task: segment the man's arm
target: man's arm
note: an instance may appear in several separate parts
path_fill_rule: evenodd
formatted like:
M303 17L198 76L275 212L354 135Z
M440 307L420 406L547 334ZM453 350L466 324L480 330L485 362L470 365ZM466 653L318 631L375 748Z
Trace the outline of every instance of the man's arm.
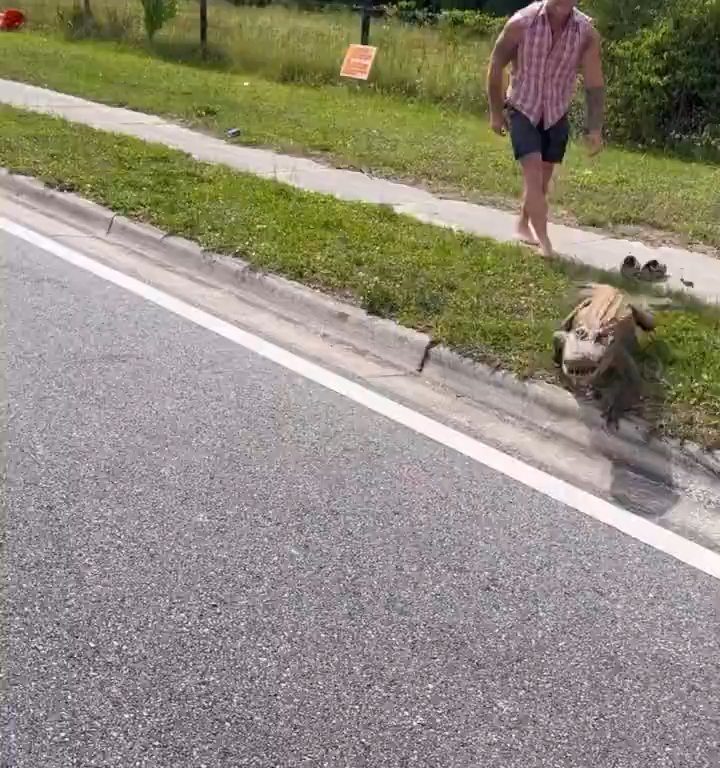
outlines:
M600 134L603 125L605 102L605 88L602 64L601 49L602 40L597 30L593 29L582 59L582 69L586 99L586 121L585 128L589 134Z
M505 69L515 56L520 40L522 29L517 20L510 20L505 26L498 38L493 49L490 59L487 76L487 90L488 102L491 119L495 121L501 119L505 101L503 91L503 73Z

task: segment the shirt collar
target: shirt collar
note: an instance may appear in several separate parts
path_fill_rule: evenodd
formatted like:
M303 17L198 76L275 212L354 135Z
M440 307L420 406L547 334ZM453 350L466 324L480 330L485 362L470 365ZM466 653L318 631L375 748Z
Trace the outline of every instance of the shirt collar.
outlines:
M540 10L538 13L538 17L547 18L547 2L544 0L542 1ZM565 26L566 29L569 25L577 20L577 8L573 8L569 19Z

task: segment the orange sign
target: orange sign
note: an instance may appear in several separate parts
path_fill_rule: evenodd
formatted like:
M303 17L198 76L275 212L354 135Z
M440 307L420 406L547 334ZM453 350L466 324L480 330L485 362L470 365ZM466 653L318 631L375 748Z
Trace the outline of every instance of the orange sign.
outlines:
M372 46L367 46L355 44L351 44L346 53L340 73L341 77L347 77L362 80L367 80L369 76L376 53L377 48Z

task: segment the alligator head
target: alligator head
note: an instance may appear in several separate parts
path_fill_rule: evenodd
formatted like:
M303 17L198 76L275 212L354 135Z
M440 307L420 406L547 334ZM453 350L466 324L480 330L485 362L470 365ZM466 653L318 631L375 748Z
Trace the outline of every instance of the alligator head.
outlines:
M611 337L605 332L591 332L581 327L566 334L563 347L562 364L563 374L576 385L587 385L607 352Z

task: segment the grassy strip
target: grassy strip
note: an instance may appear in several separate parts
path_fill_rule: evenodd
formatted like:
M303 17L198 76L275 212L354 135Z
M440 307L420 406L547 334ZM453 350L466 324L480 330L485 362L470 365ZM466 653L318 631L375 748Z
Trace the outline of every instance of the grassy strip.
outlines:
M341 5L318 12L305 12L299 9L273 5L240 7L224 2L210 4L208 15L210 55L215 63L227 71L256 74L268 80L316 85L337 84L339 64L349 43L358 41L360 23L358 14ZM487 106L483 79L477 77L477 71L483 67L492 45L491 36L469 35L466 28L410 25L390 18L372 20L371 41L380 51L373 68L373 87L383 92L399 94L452 105L461 109L482 110ZM22 7L33 27L56 31L60 28L79 38L89 32L94 36L121 40L143 47L147 41L142 21L143 9L138 0L92 0L93 26L89 31L82 19L77 0L23 0ZM163 26L154 39L154 48L161 55L175 59L197 58L199 29L198 6L196 0L179 0L177 15Z
M218 133L232 127L240 128L242 143L300 154L324 154L339 166L349 165L387 176L403 178L476 200L505 201L518 195L521 183L506 140L491 134L484 118L371 92L366 89L342 86L317 88L280 84L251 77L159 61L146 52L121 48L113 43L72 43L37 33L16 33L4 36L0 76L36 84L100 101L178 118ZM610 148L597 159L588 160L580 148L573 146L558 176L554 194L557 204L570 214L563 220L604 227L622 225L629 234L639 234L632 227L650 227L720 247L720 167Z
M206 247L242 256L256 266L352 299L372 312L429 332L442 342L474 358L508 368L519 374L554 379L549 353L552 331L574 299L574 275L567 266L545 261L526 250L416 222L380 206L348 203L196 161L181 153L158 146L81 127L53 118L0 107L0 165L79 193L114 210L199 241ZM654 419L665 431L710 445L720 444L720 317L709 309L690 308L658 314L659 339L644 350L646 358L663 364L663 390L656 393Z

